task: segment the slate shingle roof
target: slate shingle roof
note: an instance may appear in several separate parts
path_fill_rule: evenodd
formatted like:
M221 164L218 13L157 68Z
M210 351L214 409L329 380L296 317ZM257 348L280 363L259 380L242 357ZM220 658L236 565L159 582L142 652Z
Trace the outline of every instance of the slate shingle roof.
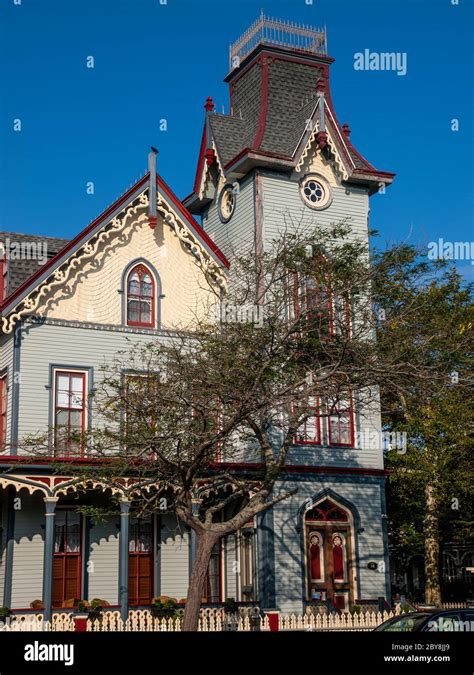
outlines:
M26 234L21 234L13 232L0 232L0 243L3 243L6 250L11 252L8 262L8 296L12 293L67 244L69 240L59 238ZM24 255L17 259L18 246L22 250ZM39 259L34 257L35 251L39 254Z
M307 121L312 118L318 105L317 84L322 77L326 83L326 106L336 121L337 132L335 140L347 162L349 173L371 174L374 181L378 175L394 176L383 172L379 172L358 153L344 133L335 115L329 88L329 63L333 60L325 57L300 60L293 58L290 50L263 47L259 45L245 60L240 69L231 72L226 79L231 89L232 110L230 115L208 114L209 133L216 145L220 161L225 168L244 151L250 149L255 153L279 159L296 161L305 144L300 144L307 130Z

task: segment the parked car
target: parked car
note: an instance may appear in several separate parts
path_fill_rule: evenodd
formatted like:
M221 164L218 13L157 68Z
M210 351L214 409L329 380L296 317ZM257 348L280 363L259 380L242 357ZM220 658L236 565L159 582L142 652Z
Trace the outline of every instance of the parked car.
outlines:
M474 609L440 610L425 610L406 613L386 621L374 629L374 631L381 632L460 632L467 631L474 632Z

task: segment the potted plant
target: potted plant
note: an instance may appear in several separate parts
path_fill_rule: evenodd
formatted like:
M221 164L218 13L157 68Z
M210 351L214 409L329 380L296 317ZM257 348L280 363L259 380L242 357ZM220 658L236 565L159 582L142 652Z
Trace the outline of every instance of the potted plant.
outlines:
M91 600L88 609L88 613L89 619L94 620L102 620L102 612L104 608L110 604L106 601L98 598L93 598L95 599Z
M74 601L74 609L76 613L81 614L86 614L88 610L89 604L87 600L79 599Z
M37 599L30 603L30 608L37 610L44 610L43 600Z
M177 618L177 599L164 596L160 596L152 599L151 610L152 616L155 618Z
M0 623L5 623L7 619L10 615L11 611L9 607L3 606L4 607L0 607Z

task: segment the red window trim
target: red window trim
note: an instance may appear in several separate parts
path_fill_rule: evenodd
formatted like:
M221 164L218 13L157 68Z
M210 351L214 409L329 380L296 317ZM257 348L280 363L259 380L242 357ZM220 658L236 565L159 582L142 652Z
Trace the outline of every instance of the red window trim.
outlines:
M7 417L7 375L6 373L0 376L0 449L3 449L6 445Z
M355 432L354 413L353 398L351 394L348 398L349 406L342 409L340 407L341 402L340 400L333 406L327 404L327 410L328 412L327 417L328 445L334 447L354 447L355 441ZM335 443L331 441L331 416L335 416L336 412L349 412L350 432L350 443L345 443L339 442Z
M4 253L0 253L0 305L7 296L8 292L8 261L6 258Z
M154 276L149 268L144 263L138 263L128 272L126 279L126 297L125 302L126 324L129 326L155 328L155 321L156 285ZM141 306L141 299L145 297L151 301L151 307L150 322L133 321L129 319L129 283L131 275L138 270L140 270L140 275L146 273L150 276L152 283L152 292L150 296L143 296L141 292L141 277L140 280L140 294L136 296L132 295L131 297L138 299L138 308L139 316L140 318Z
M317 426L317 440L310 440L306 439L306 427L308 420L304 421L305 440L300 440L296 434L294 440L294 445L309 445L322 446L322 427L321 406L321 401L319 396L316 396L316 403L314 407L315 412L320 414L315 414Z
M131 527L129 534L129 551L128 549L129 562L131 557L139 558L140 557L148 557L151 559L150 572L151 589L150 594L150 599L153 599L155 582L154 577L155 551L155 524L152 516L150 519L151 536L150 541L150 549L146 551L130 551L131 537ZM139 606L147 606L147 603L136 602L130 598L133 598L130 593L130 571L128 580L130 599L129 602L130 606L138 607ZM134 582L138 583L139 576L135 576ZM140 521L145 519L138 518L139 522Z
M53 559L62 559L64 564L64 559L69 557L72 558L77 558L76 562L77 566L76 598L81 598L82 580L82 567L83 545L83 519L80 513L79 516L79 550L77 553L73 552L53 552ZM75 512L75 509L67 508L63 509L59 508L58 511ZM63 591L62 595L65 595L64 589L65 577L63 577ZM56 606L55 609L60 609L64 607L64 605ZM68 600L73 599L65 597L64 600ZM56 523L55 525L55 536L56 534Z
M307 278L303 279L304 285L302 289L302 278L300 272L289 272L289 295L295 320L301 319L301 312L302 304L306 303L308 295ZM329 336L337 335L335 322L336 312L336 296L330 283L326 287L328 296L325 304L328 310L329 328ZM349 289L346 289L343 294L339 294L343 299L345 306L345 326L349 337L351 335L352 327ZM310 320L311 316L322 316L321 312L307 310L306 321ZM312 294L318 296L323 289L319 288L310 289Z
M68 449L58 448L57 443L57 427L56 423L57 413L59 409L71 411L71 408L61 408L57 405L58 385L58 377L61 375L65 375L69 377L74 376L82 378L82 391L83 399L81 426L81 433L85 433L86 423L86 412L87 408L86 391L86 380L87 374L85 371L73 370L54 370L54 387L53 412L54 416L53 435L53 444L55 451L64 452L63 456L58 454L55 456L62 456L66 457L75 456L84 456L84 448L81 443L79 453L72 452Z

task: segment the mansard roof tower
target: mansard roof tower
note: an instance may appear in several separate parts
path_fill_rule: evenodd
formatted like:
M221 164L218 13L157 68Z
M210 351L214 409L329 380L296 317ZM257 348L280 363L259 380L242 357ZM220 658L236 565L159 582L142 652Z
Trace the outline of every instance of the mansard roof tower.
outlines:
M208 98L205 105L206 115L193 191L183 202L193 214L205 215L223 184L241 180L253 171L262 169L298 180L315 167L310 162L317 156L334 178L335 184L356 186L371 194L392 182L394 174L376 169L359 153L351 142L349 125L338 122L331 97L330 68L335 59L327 55L326 29L315 29L265 17L262 13L258 20L230 47L230 71L225 80L229 85L230 114L215 113L212 97Z

